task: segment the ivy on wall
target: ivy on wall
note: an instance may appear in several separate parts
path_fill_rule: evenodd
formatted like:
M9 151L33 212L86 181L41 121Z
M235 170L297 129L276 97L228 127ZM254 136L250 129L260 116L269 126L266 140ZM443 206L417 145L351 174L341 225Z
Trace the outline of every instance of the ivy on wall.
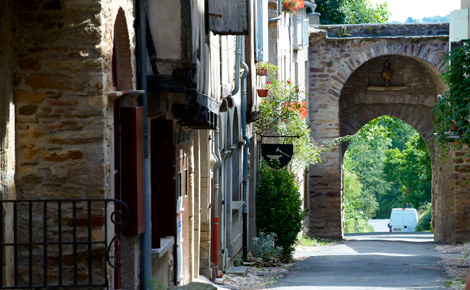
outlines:
M444 82L448 85L449 89L436 105L433 110L435 118L434 123L434 131L436 135L438 143L442 146L446 153L450 148L461 149L463 145L470 145L470 48L470 44L464 41L463 45L452 50L447 55L446 60L448 63L446 72L441 75Z

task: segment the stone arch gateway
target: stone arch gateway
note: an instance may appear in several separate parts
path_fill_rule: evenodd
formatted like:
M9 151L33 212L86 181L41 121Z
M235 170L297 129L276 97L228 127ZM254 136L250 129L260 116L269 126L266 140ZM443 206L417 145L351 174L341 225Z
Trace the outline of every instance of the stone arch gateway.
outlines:
M310 64L309 91L310 95L309 100L311 134L317 142L329 141L335 138L353 134L368 122L383 115L389 115L402 120L414 127L427 143L432 160L433 178L432 198L433 202L433 226L436 240L444 242L466 241L470 236L470 189L459 185L470 173L458 169L460 152L451 152L452 160L442 163L433 142L432 133L433 116L431 110L436 102L438 95L442 95L448 87L438 77L446 68L444 56L448 51L448 24L389 24L385 25L365 25L321 26L310 32L309 60ZM343 203L342 158L347 147L343 144L323 154L322 163L310 166L309 170L308 201L309 205L308 222L308 234L313 237L343 238ZM391 72L391 80L382 75L386 65Z

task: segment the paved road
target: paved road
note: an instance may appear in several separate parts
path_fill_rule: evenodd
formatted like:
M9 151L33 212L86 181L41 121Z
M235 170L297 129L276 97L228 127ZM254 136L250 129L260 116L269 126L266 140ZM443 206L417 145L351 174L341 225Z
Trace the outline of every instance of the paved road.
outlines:
M388 224L390 220L391 219L372 219L368 221L369 225L370 225L374 228L374 232L389 232Z
M356 234L348 235L346 240L336 244L296 251L296 257L307 257L302 261L297 263L289 271L288 275L270 288L281 290L355 290L432 289L447 289L443 284L448 279L442 267L438 262L440 254L434 249L435 245L432 234L426 233L374 233L370 234Z

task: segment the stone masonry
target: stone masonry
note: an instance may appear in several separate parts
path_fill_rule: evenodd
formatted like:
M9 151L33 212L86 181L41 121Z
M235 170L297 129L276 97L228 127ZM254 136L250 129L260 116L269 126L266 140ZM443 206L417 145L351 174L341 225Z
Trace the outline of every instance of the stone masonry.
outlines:
M437 100L437 95L442 94L446 91L446 87L438 77L445 69L444 55L448 50L448 24L433 24L429 25L414 24L410 25L365 25L321 26L310 33L310 118L312 135L316 141L321 142L356 133L366 123L385 114L403 120L415 128L426 141L432 159L433 179L433 224L437 240L448 242L470 237L470 230L462 224L470 218L465 207L461 205L463 200L468 200L470 195L464 186L448 186L466 178L459 175L456 162L465 163L457 158L446 165L441 164L440 155L435 153L432 135L432 126L433 116L431 110ZM309 220L309 235L330 238L343 238L343 203L342 160L347 144L333 148L322 156L322 163L309 167L309 191L310 197ZM388 87L384 82L381 73L384 68L384 63L388 63L393 76ZM460 201L455 199L457 190Z
M84 0L24 0L18 1L1 1L0 14L2 22L0 29L0 68L8 73L2 74L8 84L0 83L2 98L0 106L0 118L2 122L2 150L0 154L2 161L2 199L15 199L12 176L15 169L16 199L101 199L114 197L113 130L113 102L108 93L113 90L112 73L113 45L123 39L122 45L127 49L127 53L120 53L124 61L118 64L117 71L126 70L121 90L135 90L133 50L133 21L133 0L108 0L104 1ZM27 225L20 220L18 231L19 237L26 237ZM92 227L100 228L104 222L103 218L93 215ZM51 237L55 237L57 225L47 216ZM32 236L42 239L43 226L35 226ZM78 276L79 280L87 280L88 274L86 267L81 267ZM20 273L19 283L28 281L26 265ZM72 248L64 248L64 269L72 259L66 260ZM93 230L93 239L99 239L105 235L101 230ZM93 255L104 257L104 249L94 249ZM34 214L37 224L43 224L43 216ZM48 275L48 279L57 279L57 273L51 270ZM78 239L86 239L86 231L78 231ZM96 279L104 279L102 271L93 274ZM82 258L87 249L79 248L78 256ZM120 29L114 27L118 13L122 21L116 24ZM105 208L95 208L97 215L102 214ZM12 240L11 234L6 229L6 241ZM7 217L2 220L10 226L14 224ZM70 227L71 217L64 217L64 221ZM48 257L51 266L55 261L53 256ZM4 272L7 278L12 276L6 268ZM12 126L16 116L15 131ZM69 209L64 206L64 215ZM69 231L69 227L64 226L64 231ZM16 165L15 154L12 148L16 148ZM51 248L51 256L56 250ZM44 262L33 260L39 264Z

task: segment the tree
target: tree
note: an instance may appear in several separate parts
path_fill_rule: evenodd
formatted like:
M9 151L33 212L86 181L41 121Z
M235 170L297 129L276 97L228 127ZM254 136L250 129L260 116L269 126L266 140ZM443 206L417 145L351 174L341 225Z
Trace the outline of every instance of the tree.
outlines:
M442 23L449 22L450 20L450 14L449 14L445 16L438 16L428 17L424 17L421 22L426 23Z
M431 180L432 176L430 156L428 154L426 145L417 132L406 144L406 148L401 151L397 148L391 149L386 152L386 158L384 164L384 172L386 175L386 180L390 182L399 184L403 203L412 203L414 208L418 208L423 205L431 201Z
M356 175L361 185L361 194L368 198L373 196L377 204L375 213L377 218L388 218L392 208L403 207L407 203L412 203L417 209L431 199L431 164L426 145L420 136L413 128L402 121L388 116L384 116L371 121L360 129L353 137L346 153L344 161L345 175L345 201L351 189L346 186L346 171Z
M385 152L390 146L392 142L387 136L388 132L377 120L367 124L357 132L353 139L350 143L344 159L344 169L357 174L358 178L362 185L362 194L375 202L371 204L371 212L368 216L368 219L374 217L377 210L377 200L379 196L390 191L390 183L386 181L383 172L383 163L385 159Z
M418 19L415 19L411 17L408 17L405 21L405 23L417 23L419 22Z
M348 24L371 23L382 23L386 22L391 14L390 14L387 3L373 5L367 0L316 0L317 7L316 11L321 14L320 18L321 24Z
M377 203L373 195L367 195L363 193L363 188L356 174L346 169L344 172L344 187L345 185L344 204L345 232L349 233L366 232L368 221L377 207Z
M343 24L347 22L345 22L346 16L343 11L343 6L341 0L316 0L315 2L317 5L316 11L321 14L320 19L321 24Z

